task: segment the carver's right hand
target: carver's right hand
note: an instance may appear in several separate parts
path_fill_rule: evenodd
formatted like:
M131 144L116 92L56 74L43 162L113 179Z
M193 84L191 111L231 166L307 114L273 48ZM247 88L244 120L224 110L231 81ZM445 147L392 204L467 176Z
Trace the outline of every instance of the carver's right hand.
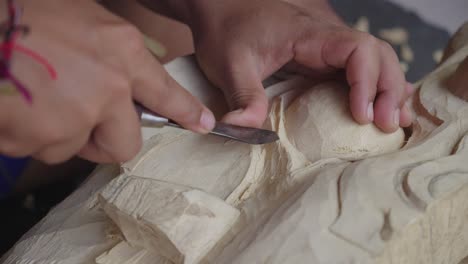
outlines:
M31 28L30 34L19 39L18 43L31 49L49 60L57 72L58 80L51 80L44 68L20 53L15 52L12 59L13 73L32 93L33 101L30 105L18 94L14 96L0 94L0 154L16 157L30 155L49 164L64 161L78 153L81 157L97 162L116 162L125 161L133 157L141 146L140 124L132 100L138 101L151 110L167 117L196 132L206 133L214 127L214 114L174 81L145 48L140 32L131 25L106 10L93 1L71 1L53 0L31 1L24 0L17 3L24 9L21 22ZM7 17L2 17L0 21L5 21ZM7 10L3 5L0 10Z

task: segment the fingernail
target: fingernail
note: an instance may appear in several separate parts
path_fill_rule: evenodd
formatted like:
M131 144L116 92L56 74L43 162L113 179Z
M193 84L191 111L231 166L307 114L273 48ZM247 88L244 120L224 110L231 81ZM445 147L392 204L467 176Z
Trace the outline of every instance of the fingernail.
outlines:
M211 131L214 128L215 124L215 120L214 116L211 112L207 110L203 110L203 111L200 118L200 124L202 128L203 129L207 132Z
M367 113L368 120L371 122L374 120L374 113L373 106L373 102L370 102L368 106Z
M394 113L394 124L397 126L399 126L400 112L399 108L398 110L397 108Z

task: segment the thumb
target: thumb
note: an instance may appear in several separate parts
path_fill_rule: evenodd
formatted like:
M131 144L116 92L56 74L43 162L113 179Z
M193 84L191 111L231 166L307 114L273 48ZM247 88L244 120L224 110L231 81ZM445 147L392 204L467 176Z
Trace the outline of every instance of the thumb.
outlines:
M227 101L232 111L226 114L222 119L223 122L241 126L261 128L266 118L268 109L268 100L261 79L252 66L245 63L236 63L237 67L235 70L229 71L231 75L227 78L231 80L229 84L221 86Z

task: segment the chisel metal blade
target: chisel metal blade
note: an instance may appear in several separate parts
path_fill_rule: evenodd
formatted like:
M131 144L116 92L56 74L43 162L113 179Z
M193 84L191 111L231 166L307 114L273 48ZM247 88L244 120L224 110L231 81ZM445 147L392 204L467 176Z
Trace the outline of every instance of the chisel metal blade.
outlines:
M241 142L254 145L258 145L271 143L276 141L279 139L278 135L274 132L269 130L238 126L234 125L217 122L213 130L209 134L223 137L235 140ZM179 125L173 122L169 121L167 125L172 127L183 128Z
M255 145L271 143L279 139L278 135L274 132L269 130L245 127L244 127L217 122L213 130L209 134L215 135L250 144L257 144ZM158 127L169 126L184 129L183 127L172 121L155 113L154 113L140 105L136 104L136 109L139 116L141 120L141 124L146 127Z
M252 128L247 127L243 127L222 123L217 123L214 129L209 133L229 138L246 143L251 144L265 144L274 142L279 139L278 135L274 132L269 130Z

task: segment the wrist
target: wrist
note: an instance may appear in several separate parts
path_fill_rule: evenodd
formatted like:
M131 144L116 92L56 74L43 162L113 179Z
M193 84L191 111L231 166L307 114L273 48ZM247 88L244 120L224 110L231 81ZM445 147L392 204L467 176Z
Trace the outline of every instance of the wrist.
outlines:
M223 16L225 10L230 9L226 6L231 6L238 1L226 0L228 1L204 0L139 0L140 3L154 11L165 16L175 19L186 24L194 31L195 31L203 25L208 25L217 19Z

